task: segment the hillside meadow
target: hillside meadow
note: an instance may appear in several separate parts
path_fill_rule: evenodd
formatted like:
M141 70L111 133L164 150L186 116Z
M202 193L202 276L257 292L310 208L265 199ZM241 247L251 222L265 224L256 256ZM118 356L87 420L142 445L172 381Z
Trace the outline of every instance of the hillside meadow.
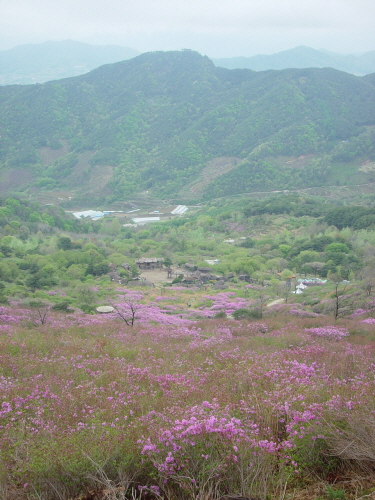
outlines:
M129 303L139 305L133 327L127 326L118 312L98 316L79 313L63 314L49 310L43 320L37 312L15 305L2 307L0 312L1 392L1 497L7 499L127 499L217 499L221 498L282 499L301 499L362 498L374 491L375 401L375 318L360 311L348 318L336 321L327 316L301 317L293 314L293 305L270 306L261 320L212 318L193 321L186 316L166 314L169 307L194 292L177 288L164 297L148 291L147 301L141 291L118 289L117 308L126 312ZM220 293L217 299L227 312L238 307L238 298L230 293ZM153 305L162 303L157 313Z

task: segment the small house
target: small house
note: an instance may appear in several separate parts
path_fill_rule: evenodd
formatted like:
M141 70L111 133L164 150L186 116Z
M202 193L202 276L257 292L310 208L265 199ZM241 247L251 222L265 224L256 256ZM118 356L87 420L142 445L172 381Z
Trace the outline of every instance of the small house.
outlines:
M186 271L193 272L197 271L197 266L196 266L192 264L186 263L185 266L184 265Z
M207 274L212 272L212 271L211 267L198 267L197 270L199 272L202 274Z
M141 270L147 270L161 268L163 267L164 259L165 258L141 258L137 260L136 259L136 263Z
M250 276L247 274L240 274L239 276L239 280L249 282L250 280Z

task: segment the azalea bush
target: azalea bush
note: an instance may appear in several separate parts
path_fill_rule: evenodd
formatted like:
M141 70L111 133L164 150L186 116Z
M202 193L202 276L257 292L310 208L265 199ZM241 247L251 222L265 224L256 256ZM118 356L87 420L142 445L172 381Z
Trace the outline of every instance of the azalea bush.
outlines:
M341 328L334 326L323 326L325 327L312 328L304 329L310 336L320 337L332 340L340 340L345 337L349 336L349 331L345 328Z

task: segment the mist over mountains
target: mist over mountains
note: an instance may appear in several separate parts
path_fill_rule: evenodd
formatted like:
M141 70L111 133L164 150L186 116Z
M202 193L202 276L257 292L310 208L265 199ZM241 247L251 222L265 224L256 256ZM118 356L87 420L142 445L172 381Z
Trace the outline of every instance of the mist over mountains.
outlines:
M93 45L70 40L64 41L48 41L43 43L22 45L0 52L0 85L42 83L48 81L84 74L102 65L132 58L140 53L130 48L111 45Z
M153 196L189 200L200 200L246 192L322 186L329 184L359 184L375 181L375 75L360 77L332 69L292 69L257 72L246 69L231 70L215 66L210 59L192 51L146 53L129 60L103 66L85 75L36 85L16 85L0 87L0 111L2 115L0 170L3 192L15 188L11 181L16 176L19 181L16 188L34 193L59 189L69 190L71 198L84 197L117 201L147 189Z
M48 41L43 43L21 45L8 50L0 51L0 85L42 83L48 81L84 74L102 65L129 59L140 54L136 49L112 45L95 45L69 40L63 41ZM329 67L361 76L375 72L375 51L367 52L360 55L345 55L302 46L270 55L258 55L251 57L243 57L221 58L212 59L215 65L231 69L238 69L245 68L260 71L271 69L304 68L312 67L319 68L325 68Z
M300 46L295 48L270 55L258 55L251 57L240 57L213 59L215 65L224 67L229 69L242 68L246 68L258 71L262 71L270 69L280 70L290 68L326 68L330 67L342 71L361 76L375 72L375 50L358 55L351 54L349 55L339 54L323 50L316 50L312 48L304 46Z

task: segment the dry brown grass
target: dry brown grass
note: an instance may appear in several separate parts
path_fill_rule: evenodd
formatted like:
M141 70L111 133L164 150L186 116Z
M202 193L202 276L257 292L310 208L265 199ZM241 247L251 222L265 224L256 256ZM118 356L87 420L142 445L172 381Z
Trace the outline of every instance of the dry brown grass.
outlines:
M344 429L329 423L328 428L330 432L327 438L327 443L332 455L350 463L352 468L362 470L368 473L375 473L375 419L372 414L362 415L348 419Z

